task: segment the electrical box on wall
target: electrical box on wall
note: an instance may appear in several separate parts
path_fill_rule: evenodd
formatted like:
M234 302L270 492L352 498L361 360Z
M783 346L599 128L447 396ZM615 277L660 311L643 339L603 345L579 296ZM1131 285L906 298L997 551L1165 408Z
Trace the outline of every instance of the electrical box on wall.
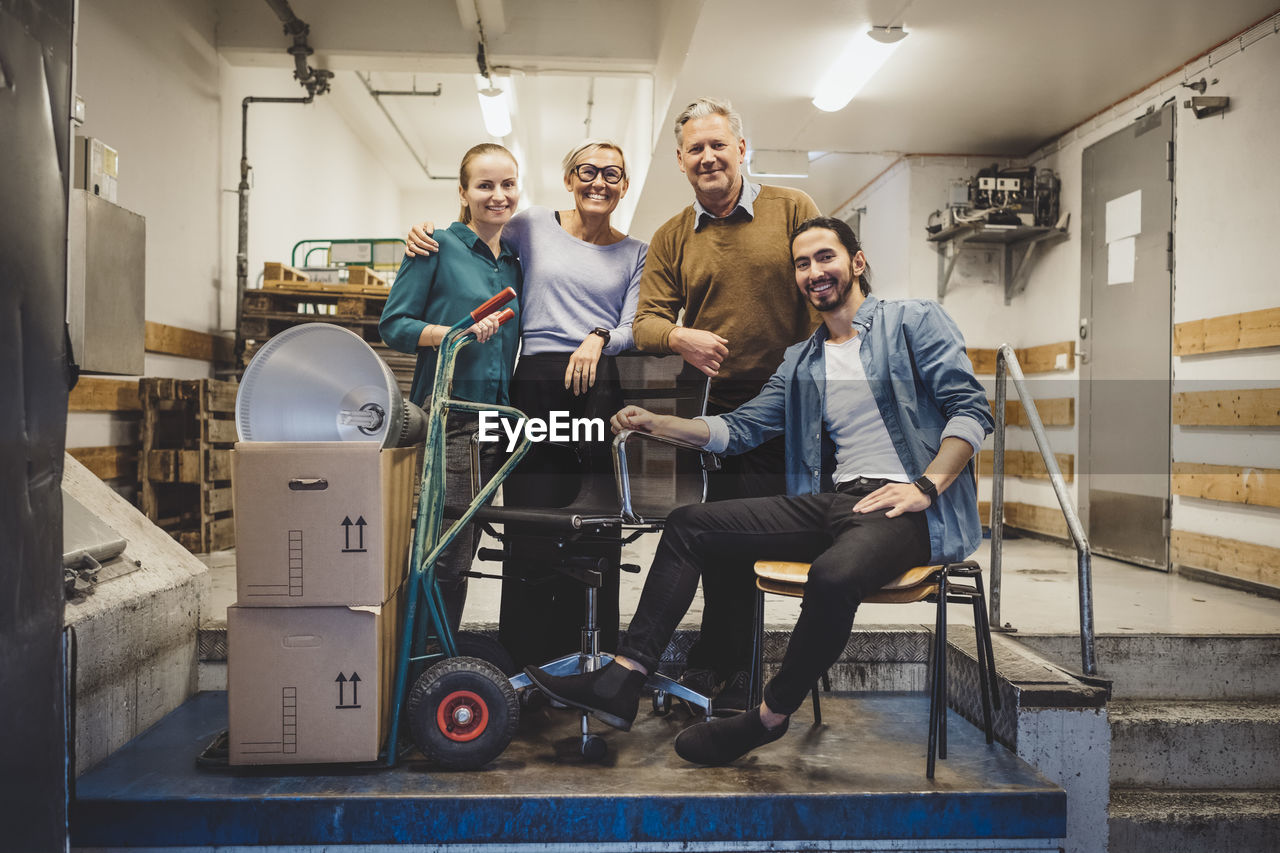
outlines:
M118 152L97 138L77 136L74 147L75 153L74 186L114 203L117 199L118 167Z
M84 372L138 375L144 373L145 319L145 218L87 191L72 190L68 223L68 320L73 355Z

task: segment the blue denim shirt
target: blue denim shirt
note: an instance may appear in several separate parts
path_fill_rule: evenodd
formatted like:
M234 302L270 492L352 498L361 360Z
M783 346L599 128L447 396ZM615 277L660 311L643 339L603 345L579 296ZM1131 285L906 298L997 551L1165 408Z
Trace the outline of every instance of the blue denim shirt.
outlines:
M868 295L852 321L863 337L860 355L871 390L902 465L912 479L918 478L937 454L943 437L956 436L968 441L977 453L994 424L985 391L973 374L960 330L937 302L926 300L883 301ZM833 489L834 444L823 428L825 388L825 342L830 335L824 323L808 339L786 349L783 362L757 396L728 414L705 418L712 435L705 449L732 455L741 453L785 432L787 489L790 495L812 494ZM932 562L966 559L982 540L974 478L963 474L926 509Z

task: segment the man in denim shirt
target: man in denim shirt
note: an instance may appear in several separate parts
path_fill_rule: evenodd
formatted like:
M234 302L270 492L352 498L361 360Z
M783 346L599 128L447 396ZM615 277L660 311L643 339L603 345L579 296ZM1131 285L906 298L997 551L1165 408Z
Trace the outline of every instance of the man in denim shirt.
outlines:
M780 737L810 688L843 651L857 607L866 596L912 566L963 559L977 547L981 537L975 481L964 469L994 425L984 390L973 375L959 330L937 302L919 300L884 302L870 295L866 260L852 231L840 220L816 217L801 224L792 236L791 250L797 286L822 315L823 323L809 339L793 346L759 395L725 415L686 420L629 406L613 417L613 430L642 430L728 454L741 453L779 434L785 436L788 495L684 506L669 517L634 618L613 663L598 672L559 678L532 667L525 670L546 694L625 730L631 726L646 674L653 670L704 576L759 559L811 561L800 617L778 673L765 685L762 704L748 713L691 726L676 739L676 752L696 764L723 764Z

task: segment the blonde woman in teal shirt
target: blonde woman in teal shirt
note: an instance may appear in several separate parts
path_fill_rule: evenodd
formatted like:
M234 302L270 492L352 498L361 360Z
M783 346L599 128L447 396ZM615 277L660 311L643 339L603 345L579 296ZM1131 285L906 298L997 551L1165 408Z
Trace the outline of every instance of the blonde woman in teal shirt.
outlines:
M451 324L509 286L521 294L523 279L517 254L502 238L503 229L515 211L519 197L517 164L507 148L488 142L469 149L459 169L460 219L439 235L440 250L429 256L405 257L385 305L379 328L384 342L393 349L418 355L410 396L412 402L422 406L433 385L438 348ZM519 342L519 319L500 327L492 316L471 327L480 344L461 349L455 367L453 397L479 403L508 404L508 390ZM436 572L451 627L457 631L465 601L468 571L479 543L479 530L473 525L460 534L437 562ZM453 411L449 416L446 437L446 504L463 505L470 502L470 437L477 429L477 415ZM499 465L497 444L481 444L481 479L488 480ZM519 300L510 305L519 311Z

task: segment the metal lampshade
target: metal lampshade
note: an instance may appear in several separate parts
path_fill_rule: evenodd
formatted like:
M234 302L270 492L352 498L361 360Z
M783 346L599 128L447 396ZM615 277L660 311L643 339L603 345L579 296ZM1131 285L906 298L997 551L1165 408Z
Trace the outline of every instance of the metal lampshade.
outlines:
M408 446L424 440L426 430L426 414L405 399L390 368L365 341L351 331L327 323L310 323L292 327L271 338L255 355L241 378L236 404L236 425L241 441L375 441L386 447Z

